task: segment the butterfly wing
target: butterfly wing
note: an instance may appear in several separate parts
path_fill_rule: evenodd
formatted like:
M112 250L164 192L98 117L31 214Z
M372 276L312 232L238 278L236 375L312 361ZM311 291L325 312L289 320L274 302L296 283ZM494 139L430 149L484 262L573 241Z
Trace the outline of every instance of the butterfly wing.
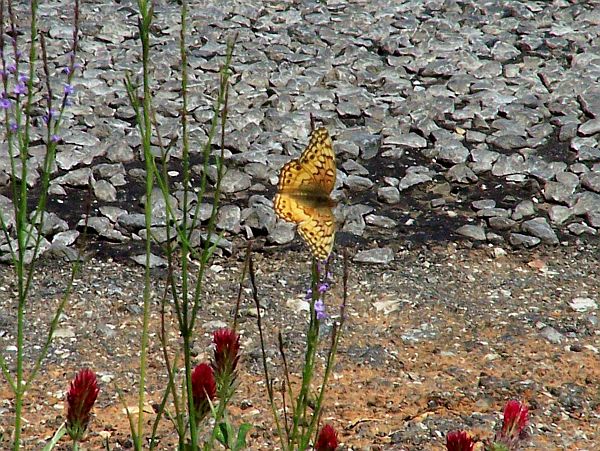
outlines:
M297 197L284 193L279 193L275 196L274 203L274 207L277 214L284 220L298 224L298 232L307 244L315 257L320 260L326 260L331 252L333 247L335 232L335 219L331 208L325 204L316 204L308 200L301 197Z
M317 128L311 135L308 145L301 156L299 162L304 169L312 176L317 189L322 192L328 194L333 190L336 178L336 170L335 155L333 150L332 141L326 128Z

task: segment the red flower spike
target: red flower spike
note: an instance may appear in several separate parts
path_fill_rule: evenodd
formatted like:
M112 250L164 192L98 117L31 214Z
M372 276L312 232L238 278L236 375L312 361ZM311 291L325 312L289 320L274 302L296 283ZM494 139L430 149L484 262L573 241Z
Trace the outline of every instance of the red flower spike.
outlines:
M196 419L198 422L205 417L210 410L210 405L209 400L212 401L216 395L216 384L213 371L210 365L206 363L203 363L196 366L192 372L191 376L193 400L196 411Z
M510 400L506 405L504 410L502 427L501 432L504 436L515 439L518 439L521 435L523 431L528 424L528 408L523 404L516 400Z
M95 373L89 369L82 369L75 377L71 384L66 396L67 402L67 419L66 428L71 438L75 441L80 441L86 430L90 420L90 413L99 393L99 390Z
M235 373L239 358L239 352L240 348L239 337L234 330L226 328L222 328L215 331L213 337L213 342L215 346L213 368L218 379L228 377L231 383L235 378Z
M338 440L337 433L334 428L330 424L326 424L321 430L314 448L317 451L335 451L338 445Z
M447 434L446 449L449 451L473 451L475 444L469 435L464 431L453 431Z

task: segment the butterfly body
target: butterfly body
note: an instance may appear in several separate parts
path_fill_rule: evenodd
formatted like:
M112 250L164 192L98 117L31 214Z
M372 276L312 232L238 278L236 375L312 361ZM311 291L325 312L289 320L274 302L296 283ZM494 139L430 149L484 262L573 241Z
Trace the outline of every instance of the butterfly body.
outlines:
M299 158L289 162L281 169L277 193L274 200L274 208L277 215L285 221L297 223L299 233L309 246L314 256L320 260L325 260L332 251L335 233L335 219L331 208L336 205L329 195L334 188L336 177L336 170L335 157L330 137L325 128L319 128L312 133L308 146Z

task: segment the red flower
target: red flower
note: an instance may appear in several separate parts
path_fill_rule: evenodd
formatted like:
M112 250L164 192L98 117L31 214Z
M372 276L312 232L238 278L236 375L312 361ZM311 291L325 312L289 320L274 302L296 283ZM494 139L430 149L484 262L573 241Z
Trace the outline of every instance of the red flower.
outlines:
M66 396L67 400L67 421L66 428L71 438L75 441L81 440L90 420L90 413L99 393L99 390L95 373L89 369L82 369L75 377L71 384Z
M331 425L326 424L321 430L314 448L317 451L335 451L338 445L337 433Z
M503 423L501 431L505 436L513 438L519 438L524 429L528 424L528 408L523 404L516 400L510 400L506 405L504 410Z
M449 451L473 451L475 444L468 434L464 431L453 431L447 434L446 449Z
M206 363L203 363L196 366L192 372L191 376L193 400L196 413L196 420L199 421L210 411L210 405L209 400L212 401L216 395L216 385L213 371L210 365Z
M225 378L229 379L227 385L231 385L236 376L235 372L239 359L239 352L240 348L239 337L234 330L226 328L222 328L215 331L213 337L213 342L215 346L213 368L217 377L221 381Z

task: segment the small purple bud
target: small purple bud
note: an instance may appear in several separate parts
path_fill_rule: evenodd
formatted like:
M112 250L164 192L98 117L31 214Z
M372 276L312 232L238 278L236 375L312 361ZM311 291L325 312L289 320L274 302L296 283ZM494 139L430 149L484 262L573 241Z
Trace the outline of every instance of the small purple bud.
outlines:
M18 126L16 122L10 122L9 127L11 131L12 132L16 132L18 130Z
M74 66L74 69L82 69L83 67L80 63L76 63L72 66Z
M8 99L4 97L0 98L0 109L4 109L5 110L10 108L11 106L11 101Z
M329 288L330 287L328 283L324 282L319 284L318 289L319 293L322 294L326 292Z
M19 74L18 79L19 82L24 83L25 83L29 81L29 76L26 74Z
M7 66L8 72L13 73L17 72L16 71L16 65L14 64L10 64Z
M318 299L315 303L315 310L317 319L320 320L327 318L327 315L325 311L325 305L323 301L324 300Z
M53 143L58 143L61 139L62 138L58 135L54 134L50 136L52 137L50 138Z
M305 300L309 300L312 299L312 294L313 296L312 290L310 287L307 291L306 295L305 296Z
M62 72L68 75L71 73L71 68L69 66L65 66L67 67L64 67L62 71L64 71Z
M14 88L14 93L17 95L23 95L27 93L27 88L25 84L23 83L18 83Z
M18 59L22 56L22 52L19 50L17 50L16 53L16 58Z
M66 84L64 87L64 94L68 96L74 94L75 90L75 89L72 85Z

